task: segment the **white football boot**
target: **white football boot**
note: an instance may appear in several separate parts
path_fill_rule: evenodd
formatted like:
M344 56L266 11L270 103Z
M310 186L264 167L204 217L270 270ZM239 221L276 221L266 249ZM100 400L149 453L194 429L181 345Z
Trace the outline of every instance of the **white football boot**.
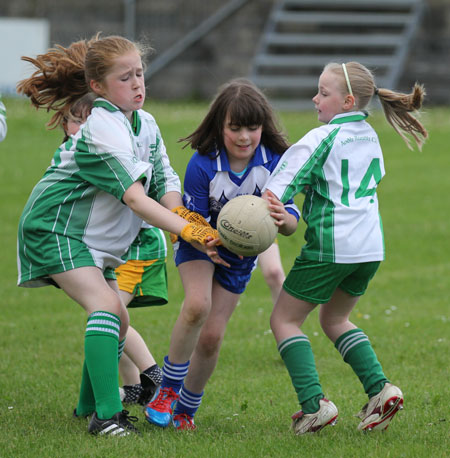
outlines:
M324 398L319 401L320 408L317 412L310 414L305 414L302 410L292 415L292 428L297 436L308 433L316 433L318 432L328 425L334 426L337 422L338 412L337 408L334 403Z
M381 392L369 399L369 401L356 416L362 420L358 426L358 430L367 431L386 430L391 420L398 411L403 409L403 394L399 388L389 383L386 383Z

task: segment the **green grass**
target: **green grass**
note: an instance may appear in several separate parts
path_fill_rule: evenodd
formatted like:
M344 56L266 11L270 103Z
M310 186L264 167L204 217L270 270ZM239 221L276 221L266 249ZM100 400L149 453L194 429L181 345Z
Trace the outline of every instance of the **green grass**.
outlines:
M1 219L2 235L0 349L0 456L9 457L136 457L140 456L235 457L441 457L448 456L449 444L449 294L450 288L449 155L450 109L432 109L423 118L430 131L430 138L422 152L410 152L378 112L370 119L380 136L384 150L387 174L378 190L385 231L387 258L354 312L353 319L370 336L387 376L404 390L405 410L398 415L384 434L362 435L356 430L357 420L353 416L366 401L361 385L319 328L316 311L303 328L311 339L324 391L340 408L340 420L335 428L328 428L317 436L295 437L289 432L290 416L297 408L295 395L269 329L269 318L272 305L269 292L258 269L229 324L218 366L207 387L203 403L196 417L197 430L193 435L158 429L145 422L140 408L131 408L132 413L138 416L142 437L101 439L88 436L86 420L72 420L71 413L77 401L83 353L85 313L56 288L24 289L16 287L16 230L19 216L31 190L43 173L62 137L59 131L47 132L44 127L49 115L32 110L26 101L6 98L9 131L7 138L0 146ZM166 307L130 311L131 321L145 338L159 363L168 350L169 336L183 298L183 292L178 275L169 255L170 301ZM158 104L148 107L159 123L172 163L182 177L191 152L176 142L195 128L207 109L205 104ZM282 113L281 119L293 142L317 124L316 115L311 113ZM303 242L304 223L290 238L279 237L284 266L288 271Z

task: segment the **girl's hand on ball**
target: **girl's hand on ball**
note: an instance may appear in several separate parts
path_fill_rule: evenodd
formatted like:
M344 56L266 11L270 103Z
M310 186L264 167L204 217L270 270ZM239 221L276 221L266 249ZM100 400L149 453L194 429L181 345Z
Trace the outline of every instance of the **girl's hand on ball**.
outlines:
M268 206L270 211L270 215L275 219L275 225L279 227L284 225L288 213L285 209L284 205L281 202L270 190L266 190L262 197L268 202Z
M271 216L274 220L277 227L280 233L287 236L295 232L298 224L296 217L289 213L279 199L268 189L267 189L262 196L263 199L267 201Z

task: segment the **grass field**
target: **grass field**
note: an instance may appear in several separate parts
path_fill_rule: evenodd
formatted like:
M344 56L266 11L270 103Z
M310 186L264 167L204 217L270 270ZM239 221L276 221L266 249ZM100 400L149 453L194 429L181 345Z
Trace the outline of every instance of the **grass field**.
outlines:
M72 420L71 413L76 404L81 371L85 318L83 310L55 288L26 289L16 288L16 227L23 207L33 186L42 175L62 137L59 131L47 132L44 127L49 115L32 110L26 101L6 98L9 130L7 138L0 146L0 182L2 198L0 205L2 262L0 266L1 291L0 374L0 457L139 457L143 456L230 457L449 457L449 381L450 225L450 190L449 169L450 109L426 109L423 117L431 136L422 152L411 152L378 112L369 119L378 132L384 149L387 175L378 189L385 232L387 258L354 312L353 319L369 335L387 376L402 388L405 396L405 410L399 413L385 434L364 435L355 430L359 420L353 417L366 401L362 386L318 327L317 313L313 313L304 328L311 340L324 391L338 406L340 413L338 425L314 436L294 437L289 430L290 415L298 409L295 395L269 329L269 317L272 306L269 291L257 269L230 322L218 366L206 389L203 403L196 417L197 432L188 434L151 427L138 407L130 409L138 418L142 437L102 439L88 436L86 420ZM167 352L170 333L184 295L178 275L169 255L170 301L166 307L130 311L131 321L145 338L159 363ZM191 152L182 148L177 139L190 133L206 112L206 104L154 104L147 107L157 119L174 167L182 177ZM317 124L316 114L281 113L282 122L293 142ZM289 269L303 242L304 223L292 237L279 239L285 270Z

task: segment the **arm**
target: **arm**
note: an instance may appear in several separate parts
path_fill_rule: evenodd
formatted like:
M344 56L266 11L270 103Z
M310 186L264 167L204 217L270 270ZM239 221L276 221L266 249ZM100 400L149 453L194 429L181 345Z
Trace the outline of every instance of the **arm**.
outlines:
M190 223L146 195L144 188L141 182L137 181L128 188L123 196L123 202L137 215L150 224L164 230L181 236L196 248L205 253L216 263L230 267L219 255L215 246L219 241L218 235L217 231L211 228ZM164 203L170 206L175 200L182 198L175 196L179 193L167 193L162 199Z
M189 222L169 210L164 206L160 204L146 195L144 188L141 182L137 181L127 189L123 196L123 202L136 214L148 223L167 231L180 235L182 230ZM166 194L161 200L163 204L169 204L176 199L174 195L175 192Z
M163 195L160 200L161 205L170 210L183 205L183 204L180 192L170 191Z

